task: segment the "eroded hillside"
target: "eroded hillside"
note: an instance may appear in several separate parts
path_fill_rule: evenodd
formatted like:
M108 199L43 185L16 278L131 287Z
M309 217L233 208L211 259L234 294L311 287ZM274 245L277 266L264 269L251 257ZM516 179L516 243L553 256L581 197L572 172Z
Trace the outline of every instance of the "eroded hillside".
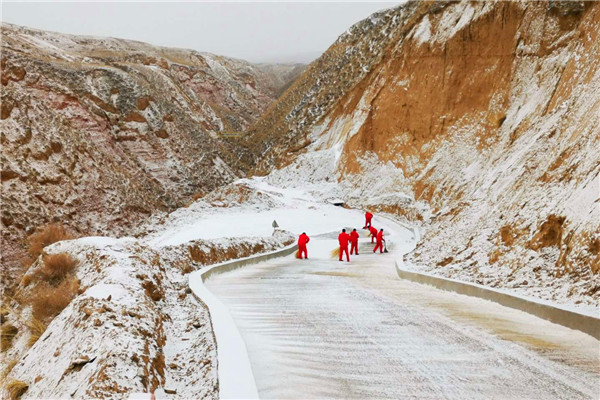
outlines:
M598 207L600 156L596 149L600 139L600 39L600 6L593 2L413 2L375 15L353 27L310 67L251 129L264 143L259 151L267 153L255 167L260 172L291 163L312 170L318 163L308 162L317 150L332 149L336 176L340 182L353 182L365 195L349 199L356 205L402 215L423 226L424 236L409 260L418 268L494 286L510 287L555 300L593 303L600 297L600 212ZM413 201L394 195L405 192ZM344 76L343 84L334 77Z
M207 192L240 176L243 172L231 166L237 159L235 147L219 134L244 131L297 75L303 68L299 65L255 65L242 61L189 50L163 48L126 40L66 35L2 24L2 104L0 125L2 132L2 266L13 266L24 253L22 238L44 224L54 221L67 225L76 233L83 235L106 233L120 234L157 210L171 210L190 202L193 194Z

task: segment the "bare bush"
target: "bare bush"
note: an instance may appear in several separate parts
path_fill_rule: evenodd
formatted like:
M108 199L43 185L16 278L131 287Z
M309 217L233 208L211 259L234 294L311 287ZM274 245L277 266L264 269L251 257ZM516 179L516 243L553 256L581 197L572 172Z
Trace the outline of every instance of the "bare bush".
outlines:
M31 320L26 323L27 327L29 328L30 334L29 338L27 343L29 347L32 347L43 334L47 328L47 324L44 322L32 317Z
M43 255L43 264L39 271L40 278L51 283L60 281L76 267L78 263L77 260L67 253L57 253L59 254Z
M28 386L25 382L18 380L10 380L5 386L5 390L11 400L16 400L20 399L23 394L28 390Z
M0 382L4 382L4 381L8 375L12 370L17 363L17 359L12 358L6 362L4 369L0 372Z
M53 286L47 282L42 282L36 286L31 298L32 312L33 317L41 321L49 320L59 314L70 302L77 294L79 286L79 282L74 276L67 276L58 286Z
M28 244L28 251L32 260L35 260L43 251L44 247L62 240L72 239L74 237L66 230L65 226L58 224L50 224L43 227L33 234L29 236L27 240Z
M14 338L18 332L18 328L13 325L9 323L6 323L1 326L0 331L0 347L2 352L6 351L12 346L12 342Z

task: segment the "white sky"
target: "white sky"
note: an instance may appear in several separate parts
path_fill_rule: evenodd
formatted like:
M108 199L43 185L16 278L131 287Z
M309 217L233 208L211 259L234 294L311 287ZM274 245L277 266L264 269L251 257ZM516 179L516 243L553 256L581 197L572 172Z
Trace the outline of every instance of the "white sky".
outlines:
M35 28L66 33L134 39L158 45L193 49L243 59L254 62L308 62L317 57L333 43L335 39L353 24L367 17L377 10L394 6L403 0L391 2L254 2L103 2L12 2L2 1L2 21Z

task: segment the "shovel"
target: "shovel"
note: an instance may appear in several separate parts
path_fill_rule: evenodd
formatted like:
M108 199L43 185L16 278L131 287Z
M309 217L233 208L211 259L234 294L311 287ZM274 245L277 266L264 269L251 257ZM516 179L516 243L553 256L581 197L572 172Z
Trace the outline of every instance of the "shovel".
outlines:
M388 253L386 241L384 241L384 253Z

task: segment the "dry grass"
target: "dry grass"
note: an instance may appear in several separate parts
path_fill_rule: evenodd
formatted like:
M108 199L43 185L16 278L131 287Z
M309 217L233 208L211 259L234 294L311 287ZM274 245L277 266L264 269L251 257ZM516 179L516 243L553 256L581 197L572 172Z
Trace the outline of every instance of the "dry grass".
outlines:
M29 274L24 274L26 275L23 275L20 282L21 286L25 287L29 285L33 280L33 275Z
M5 386L5 390L11 400L16 400L20 399L23 394L28 390L28 384L22 381L16 380L10 380Z
M12 347L12 342L14 338L18 332L18 328L13 325L9 323L6 323L1 326L0 331L0 351L4 352Z
M41 282L35 289L30 300L32 307L32 314L34 318L42 321L50 319L59 314L71 301L78 294L79 282L74 276L68 276L57 286L53 286L47 282Z
M3 383L4 381L8 375L12 370L17 363L18 361L14 358L7 362L5 367L0 374L0 383Z
M0 306L0 324L4 324L6 321L7 316L11 313L11 309L10 308L7 304L7 299L3 299Z
M77 260L67 253L57 253L59 254L43 255L43 264L39 271L40 278L48 282L58 283L64 278L77 266L78 262Z
M176 268L180 270L182 273L183 274L187 274L193 272L194 270L193 266L187 261L183 261L183 260L175 263Z
M27 240L28 244L28 251L31 259L35 260L42 252L45 247L58 241L72 239L73 237L66 229L63 225L57 224L50 224L43 227L33 234L29 236Z
M43 334L48 326L44 322L32 317L32 319L26 323L30 331L30 336L28 340L28 347L32 347Z

